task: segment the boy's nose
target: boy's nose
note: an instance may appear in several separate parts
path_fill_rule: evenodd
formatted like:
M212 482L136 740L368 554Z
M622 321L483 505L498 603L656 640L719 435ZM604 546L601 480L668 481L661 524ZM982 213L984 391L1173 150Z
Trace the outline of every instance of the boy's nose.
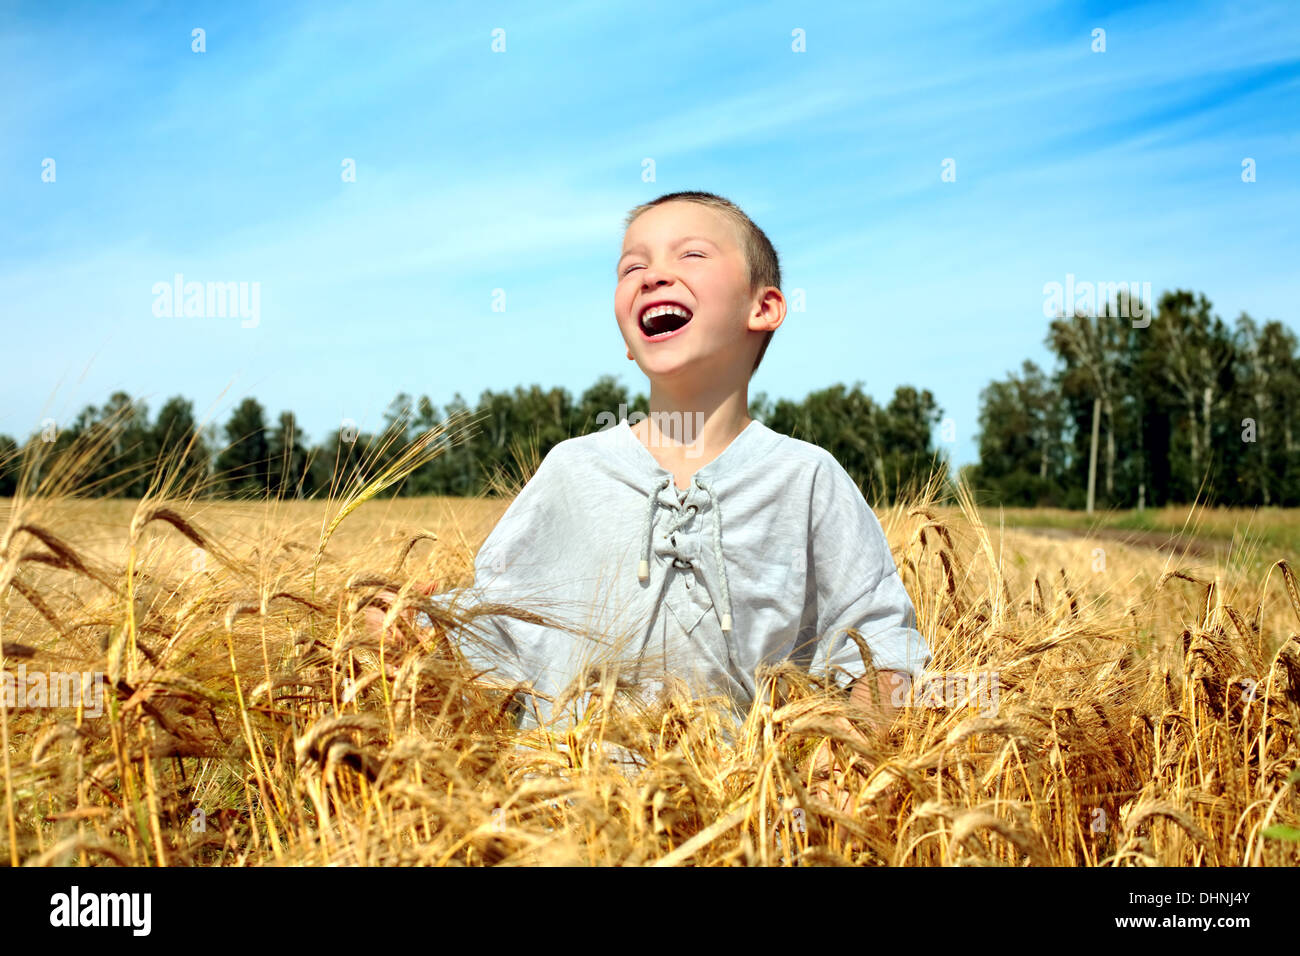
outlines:
M650 300L649 296L665 286L671 286L675 281L669 276L656 274L647 278L643 283L641 294L634 301L632 307L632 318L635 320L639 319L641 311Z

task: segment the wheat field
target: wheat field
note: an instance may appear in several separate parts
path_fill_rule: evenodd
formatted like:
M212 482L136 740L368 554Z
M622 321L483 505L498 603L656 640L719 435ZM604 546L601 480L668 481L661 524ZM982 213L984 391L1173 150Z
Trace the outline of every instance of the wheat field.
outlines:
M674 699L634 706L613 673L593 674L588 707L563 734L517 730L508 711L512 691L474 673L459 654L483 612L530 614L528 609L458 605L415 590L426 579L452 589L473 583L473 556L509 501L377 497L431 452L420 442L392 467L342 481L327 500L212 503L181 492L166 473L143 500L94 500L77 494L90 446L44 466L39 492L0 503L0 625L5 671L104 673L103 707L0 707L4 793L0 856L15 865L230 866L294 865L1293 866L1299 863L1300 594L1286 554L1182 558L1112 540L1065 539L1006 529L963 495L945 504L932 489L878 513L946 689L902 708L885 738L867 747L835 729L848 705L805 674L777 668L763 674L762 692L739 728L719 701ZM843 810L816 795L809 754L827 739L847 770ZM365 609L386 585L397 591L383 636L364 625ZM951 689L961 675L995 675L997 704ZM410 609L429 614L433 628L410 627Z

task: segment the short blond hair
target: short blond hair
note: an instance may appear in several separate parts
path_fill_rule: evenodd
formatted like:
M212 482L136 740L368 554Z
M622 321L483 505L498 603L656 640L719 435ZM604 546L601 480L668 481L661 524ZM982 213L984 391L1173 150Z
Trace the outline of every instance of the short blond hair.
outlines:
M722 197L711 193L698 191L682 191L664 195L632 209L625 220L624 230L630 227L633 221L649 209L670 201L689 201L715 209L724 215L736 226L741 238L741 247L746 260L751 294L769 286L781 288L779 257L769 238L737 205ZM751 377L757 370L767 349L775 330L770 330L765 336L751 371Z

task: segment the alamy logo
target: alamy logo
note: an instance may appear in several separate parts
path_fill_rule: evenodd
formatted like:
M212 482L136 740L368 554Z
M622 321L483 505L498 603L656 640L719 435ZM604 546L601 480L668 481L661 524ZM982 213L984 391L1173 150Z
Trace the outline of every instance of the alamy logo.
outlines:
M237 317L242 319L241 325L245 328L255 328L260 322L260 282L235 281L225 282L185 282L182 273L176 273L171 283L161 281L154 284L151 290L154 296L153 314L160 318L216 318Z
M1103 303L1112 306L1111 315L1133 319L1132 326L1136 328L1147 328L1151 321L1151 282L1093 282L1085 280L1076 282L1074 274L1067 272L1065 285L1055 281L1043 285L1043 315L1048 318L1057 318L1072 314L1095 315Z
M51 898L50 925L56 927L131 927L135 936L148 936L151 930L151 894L147 892L121 893L81 893L78 886L73 885L68 893L56 893Z
M902 681L895 684L891 696L891 701L895 707L940 708L955 709L965 707L977 709L981 716L992 717L997 715L1000 686L998 671L951 672L945 671L936 672L925 671L915 683Z
M104 697L104 676L102 672L51 672L37 671L28 675L25 664L20 664L16 671L0 670L0 700L7 709L40 708L85 706L84 717L102 717Z
M648 413L635 410L628 416L626 404L620 402L618 414L604 410L596 415L597 426L604 430L626 419L630 425L635 425L647 418L652 418L658 427L650 431L651 447L657 447L661 444L677 448L678 443L670 441L666 438L661 442L658 436L681 435L681 444L686 447L685 458L697 458L704 452L697 440L704 426L705 416L703 412L685 413L678 411L666 412L660 411Z

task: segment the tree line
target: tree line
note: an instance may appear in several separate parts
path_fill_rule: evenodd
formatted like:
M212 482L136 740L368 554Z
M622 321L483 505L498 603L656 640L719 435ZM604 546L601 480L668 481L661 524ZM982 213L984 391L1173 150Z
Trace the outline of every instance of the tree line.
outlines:
M1044 339L1056 366L1046 371L1030 360L980 392L978 413L978 463L961 469L982 504L1138 508L1203 499L1218 505L1300 505L1300 357L1295 333L1276 319L1259 324L1244 312L1230 328L1203 295L1177 290L1162 294L1156 307L1120 298L1049 321ZM471 496L517 487L525 472L559 442L648 411L648 400L606 375L576 398L563 388L517 387L512 391L484 391L473 409L459 393L441 409L424 396L396 395L373 434L346 421L313 444L289 410L273 420L256 398L244 398L223 425L199 426L190 400L171 397L151 419L145 402L118 391L101 407L88 406L65 428L48 421L21 444L0 434L0 497L15 494L24 458L37 462L25 475L33 488L50 459L84 440L100 450L76 491L83 495L140 497L163 460L200 497L311 498L330 493L351 476L364 480L395 460L407 443L452 419L469 425L439 438L440 452L385 494ZM832 453L874 504L891 504L944 466L933 435L943 413L930 391L901 385L887 404L879 404L855 385L835 384L796 401L755 395L749 413L776 431L818 444Z
M965 472L981 499L1011 505L1086 506L1091 475L1097 507L1139 508L1204 499L1218 505L1295 506L1300 503L1300 365L1296 334L1278 320L1259 323L1243 312L1231 327L1214 313L1205 295L1177 289L1163 294L1154 308L1126 297L1050 321L1045 338L1057 366L1049 372L1030 361L981 391L979 414L979 463Z
M48 423L20 444L0 434L0 496L13 496L23 475L20 465L25 457L45 466L78 446L104 450L86 465L76 493L96 497L141 497L163 461L179 477L179 486L200 498L312 498L329 494L353 478L368 479L396 460L405 446L449 420L462 423L439 437L440 451L385 494L472 496L518 486L525 475L557 442L648 413L648 397L630 394L613 376L604 376L576 399L564 388L518 387L510 392L484 391L472 409L459 393L441 409L428 398L400 394L387 406L380 428L365 433L346 420L316 443L309 442L292 411L283 411L272 423L264 406L251 396L236 406L223 426L199 426L191 401L177 395L166 402L151 420L146 402L115 392L102 407L88 406L65 428ZM941 412L932 393L902 385L888 404L880 406L856 384L850 390L841 384L808 395L803 401L770 400L760 392L750 404L750 414L775 430L819 444L831 451L873 501L887 501L927 478L937 461L930 437ZM39 484L40 466L25 475L31 489Z

